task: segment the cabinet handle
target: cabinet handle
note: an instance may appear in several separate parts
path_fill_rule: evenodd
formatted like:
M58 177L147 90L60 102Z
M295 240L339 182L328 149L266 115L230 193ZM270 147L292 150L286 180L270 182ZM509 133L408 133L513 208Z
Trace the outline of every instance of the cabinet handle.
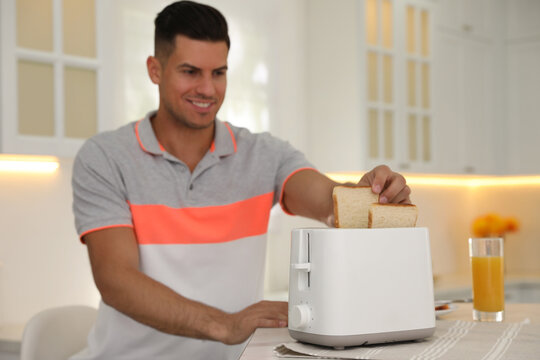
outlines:
M406 163L401 163L398 165L401 170L408 170L410 168L410 164Z
M475 172L475 167L473 166L465 166L464 168L464 172L468 174L476 173Z
M471 33L473 30L473 29L472 25L468 24L463 24L462 26L462 30L467 33Z

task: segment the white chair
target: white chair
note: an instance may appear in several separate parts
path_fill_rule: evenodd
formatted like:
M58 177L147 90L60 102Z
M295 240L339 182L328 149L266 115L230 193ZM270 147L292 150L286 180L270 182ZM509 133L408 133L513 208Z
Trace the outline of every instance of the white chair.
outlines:
M86 347L88 334L95 321L97 310L91 307L85 306L65 306L44 310L33 316L27 324L24 329L21 347L21 360L65 360Z

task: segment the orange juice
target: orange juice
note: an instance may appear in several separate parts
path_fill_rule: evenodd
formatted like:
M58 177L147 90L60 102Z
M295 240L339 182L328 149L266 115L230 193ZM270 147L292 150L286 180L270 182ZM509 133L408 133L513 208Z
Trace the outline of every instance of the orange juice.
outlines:
M473 306L475 310L486 312L496 312L504 310L504 276L503 257L499 256L476 257L471 257L473 280Z

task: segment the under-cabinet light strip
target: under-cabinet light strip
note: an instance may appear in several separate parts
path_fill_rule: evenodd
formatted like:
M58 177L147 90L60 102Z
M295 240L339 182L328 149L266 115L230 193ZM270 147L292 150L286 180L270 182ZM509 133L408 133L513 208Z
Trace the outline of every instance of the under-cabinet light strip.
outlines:
M40 173L44 174L53 173L59 168L59 162L57 158L48 156L39 156L17 155L0 155L0 172L19 173Z
M536 186L540 185L540 175L520 176L479 176L457 175L430 175L408 174L403 174L407 180L407 184L412 185L439 186L460 186L469 187L492 186ZM357 183L364 173L328 173L327 175L336 182L342 182Z

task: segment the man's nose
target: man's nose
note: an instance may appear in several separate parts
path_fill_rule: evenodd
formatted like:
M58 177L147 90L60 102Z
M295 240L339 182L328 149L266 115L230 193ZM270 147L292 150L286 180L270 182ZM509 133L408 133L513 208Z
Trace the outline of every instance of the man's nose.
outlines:
M206 96L214 96L216 92L216 90L214 82L212 76L202 76L198 84L197 89L196 89L199 94Z

